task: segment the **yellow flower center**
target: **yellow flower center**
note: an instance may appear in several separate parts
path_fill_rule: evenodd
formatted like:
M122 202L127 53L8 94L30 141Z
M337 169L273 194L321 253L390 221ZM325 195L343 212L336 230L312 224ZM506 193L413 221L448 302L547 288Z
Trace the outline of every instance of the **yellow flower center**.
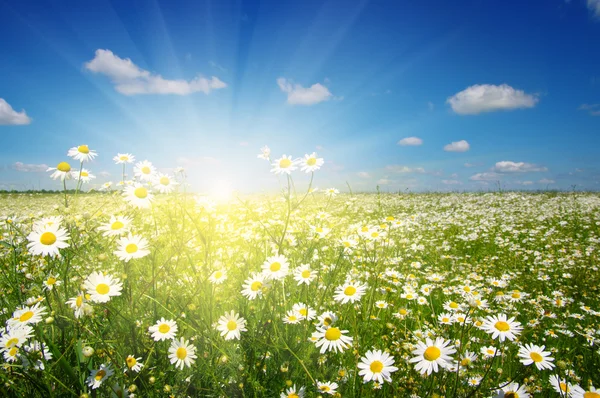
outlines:
M461 362L461 366L466 366L470 364L471 362L472 361L468 358L463 358Z
M505 392L504 397L505 398L519 398L519 394L513 391L508 391L510 392Z
M146 166L145 166L141 168L142 173L145 174L150 174L151 172L151 171L150 167Z
M377 232L373 232L372 234L371 232L371 237L373 238L377 238L379 235L379 233Z
M262 282L258 281L256 281L252 283L250 288L251 288L252 291L258 291L262 286Z
M40 239L40 243L41 243L44 245L51 245L55 243L57 239L56 235L54 233L50 232L45 232L41 235Z
M392 216L388 216L386 219L386 221L393 221L396 219Z
M88 145L82 145L78 147L78 152L85 154L88 154L90 152L89 149Z
M323 324L326 326L328 326L334 321L329 317L325 317L323 320Z
M137 362L136 359L132 357L128 357L126 360L126 362L129 368L131 368L136 365Z
M89 175L90 174L86 171L81 171L81 176L84 177L88 177Z
M515 299L517 299L521 297L521 296L520 292L516 291L512 293L511 297Z
M291 315L288 317L288 321L293 322L297 320L297 317L295 315Z
M21 322L25 322L32 318L34 316L34 312L29 310L30 311L28 311L24 313L19 317L19 321Z
M81 307L83 303L83 298L82 296L78 296L76 299L76 303L75 301L76 307Z
M468 293L472 290L471 289L469 286L464 286L463 288L463 292L464 291Z
M47 285L54 285L56 282L57 281L56 278L52 277L49 277L47 280Z
M276 272L280 270L281 268L281 264L278 262L274 262L270 265L270 269L272 272Z
M101 283L96 286L96 290L98 294L103 295L104 295L108 294L110 289L109 285L108 285L104 283Z
M331 391L330 387L326 385L322 385L324 386L320 386L319 389L322 391L327 392Z
M114 221L116 222L112 223L111 228L113 230L118 230L123 228L125 224L120 221Z
M71 166L66 162L60 162L57 166L57 170L62 171L60 172L65 172L65 173L70 171L71 170Z
M306 308L302 308L298 311L302 316L306 317L308 313L308 310Z
M99 381L103 379L105 377L106 373L106 371L104 370L100 370L96 373L95 378L95 380Z
M437 347L433 346L429 346L425 351L423 355L425 359L429 361L433 361L439 358L441 354L441 350Z
M562 382L561 383L560 381L559 386L561 390L561 391L566 392L570 392L570 389L566 383Z
M382 362L377 360L376 360L372 362L370 366L370 369L372 373L379 373L383 370L384 366Z
M299 398L299 395L294 392L290 393L287 396L287 398Z
M12 347L9 351L9 356L14 357L17 353L18 352L18 348L15 346L16 347Z
M352 296L356 293L357 289L356 288L352 286L348 286L344 291L344 294L347 296Z
M407 310L403 308L404 309L400 309L399 312L400 315L407 315L408 311Z
M166 186L170 184L170 179L168 177L164 176L160 178L160 184L161 184Z
M530 354L530 358L535 362L542 362L543 360L543 356L536 352L531 352Z
M171 328L168 324L164 323L160 325L159 324L158 330L160 333L165 334L169 332Z
M147 197L148 193L146 188L142 187L139 187L135 189L134 194L137 198L143 199Z
M447 317L443 317L442 320L444 322L448 322L451 320Z
M287 168L291 166L292 162L290 159L284 158L285 159L281 159L279 163L279 167L285 169L283 168Z
M455 302L451 302L449 305L450 308L454 309L458 308L459 305Z
M227 329L231 331L236 330L237 328L237 323L235 321L231 320L227 322Z
M317 161L318 160L314 157L309 157L311 158L307 159L306 163L308 166L312 166L316 165Z
M137 244L131 243L126 246L125 251L130 254L132 254L138 251L138 246L136 245Z
M495 323L495 328L500 331L503 332L509 331L510 330L510 326L507 322L501 321L499 321Z
M595 392L587 391L589 392L585 392L583 395L584 398L600 398L600 394L596 392Z
M122 161L126 161L130 158L129 157L125 155L122 155L118 158Z
M332 341L339 340L342 334L339 328L333 327L332 327L328 329L327 330L325 334L325 338L330 341Z
M5 343L5 347L8 348L10 348L16 345L19 341L19 339L17 338L11 338Z
M311 274L309 270L303 270L301 274L302 278L309 278Z
M214 278L216 279L220 279L223 275L224 274L220 271L218 271L214 274Z

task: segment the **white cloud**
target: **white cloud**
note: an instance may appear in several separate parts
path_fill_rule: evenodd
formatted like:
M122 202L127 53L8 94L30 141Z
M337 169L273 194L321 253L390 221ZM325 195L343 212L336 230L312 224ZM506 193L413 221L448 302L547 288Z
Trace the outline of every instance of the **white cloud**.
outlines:
M393 181L386 178L382 178L377 181L377 184L382 185L389 185L393 183Z
M110 176L111 174L110 172L106 171L102 171L98 173L98 175L105 178Z
M450 180L444 179L446 180L442 180L442 183L448 185L462 185L462 182L457 180Z
M189 81L181 79L173 80L165 79L161 76L142 69L133 63L129 58L123 59L114 54L109 50L98 49L95 53L95 58L85 64L85 67L92 72L104 74L110 78L118 92L125 95L148 94L164 94L187 95L196 92L201 92L208 94L213 90L220 89L228 86L214 75L209 79L199 76Z
M308 88L303 87L299 84L292 84L292 82L285 78L281 77L277 79L277 83L283 93L287 93L287 102L292 105L313 105L331 99L332 95L328 88L318 83L314 84Z
M517 90L510 86L503 84L498 86L496 85L482 84L484 85L474 85L448 98L446 102L450 104L454 112L464 115L503 110L508 110L520 108L532 108L540 99L535 95L527 94L522 90Z
M491 181L500 179L503 175L493 172L485 172L483 173L479 173L475 174L469 178L472 181Z
M46 172L49 167L48 165L44 164L25 164L21 162L16 162L11 166L14 170L22 172Z
M505 173L528 172L544 172L548 170L546 167L524 162L501 161L496 163L492 170L496 172Z
M460 140L462 141L453 142L444 146L444 151L451 152L465 152L469 150L470 146L468 142L464 140Z
M414 173L423 174L425 173L425 169L421 167L412 168L410 167L399 165L389 165L387 166L386 167L386 171L387 170L394 173Z
M423 144L423 140L417 137L412 136L414 137L408 137L404 138L399 141L398 141L397 145L404 146L419 146Z
M600 0L587 0L587 5L589 10L593 13L595 17L600 18Z
M542 179L537 182L540 184L554 184L555 182L554 180L548 179Z
M579 110L584 110L589 111L590 116L600 116L600 103L598 104L582 104L579 108ZM599 4L600 4L600 0L598 0Z
M360 171L362 172L358 172L357 175L362 178L370 178L371 176L368 172Z
M29 118L24 109L20 112L15 111L4 99L0 98L0 125L26 125L31 123L31 119Z

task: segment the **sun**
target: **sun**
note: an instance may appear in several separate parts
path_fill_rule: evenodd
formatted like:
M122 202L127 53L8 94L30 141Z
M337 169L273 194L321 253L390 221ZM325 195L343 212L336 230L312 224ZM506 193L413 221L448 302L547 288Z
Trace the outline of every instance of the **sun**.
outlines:
M216 181L209 191L210 196L214 199L218 201L226 202L231 200L234 196L234 190L232 185L230 181L222 179Z

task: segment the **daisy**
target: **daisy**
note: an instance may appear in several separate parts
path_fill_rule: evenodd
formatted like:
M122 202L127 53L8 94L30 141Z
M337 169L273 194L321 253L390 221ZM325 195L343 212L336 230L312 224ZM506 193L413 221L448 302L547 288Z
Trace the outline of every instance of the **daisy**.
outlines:
M158 192L163 193L171 193L175 188L178 184L174 179L167 175L162 173L158 173L155 178L153 182L153 186Z
M525 346L521 346L519 350L518 355L522 364L527 366L535 363L538 370L551 369L556 366L551 362L555 359L549 356L552 354L548 351L544 351L545 346L539 346L531 344L526 344Z
M56 277L51 274L43 282L43 289L46 290L51 291L55 286L59 286L63 283L62 282L56 279Z
M285 153L282 157L276 160L272 164L273 168L270 171L276 174L282 174L284 173L289 175L292 171L297 170L296 161L292 160L292 156L286 156Z
M142 358L141 357L137 358L131 355L127 355L129 356L126 358L126 362L127 368L126 366L124 373L128 370L134 371L135 372L139 372L143 366L144 365L140 362Z
M482 328L485 331L489 334L492 334L493 339L499 338L502 343L507 338L512 341L519 335L523 328L519 322L514 320L514 316L508 320L506 314L500 314L496 316L488 316L484 321Z
M465 367L469 366L470 365L477 359L477 355L474 353L467 350L462 355L460 363L460 366Z
M278 280L285 278L287 276L289 269L289 265L288 261L285 256L281 255L275 255L277 256L272 256L266 259L262 266L263 273L267 279Z
M327 188L329 189L325 190L325 194L328 198L332 198L339 194L339 190L335 188Z
M114 373L109 364L108 366L102 364L99 369L95 369L91 371L90 375L87 379L87 385L93 389L100 387L103 382Z
M246 320L233 311L229 313L225 313L225 315L220 317L218 321L218 326L215 328L222 333L219 334L225 338L223 339L227 340L235 339L239 340L242 331L247 331L246 326Z
M260 159L268 160L270 159L270 155L271 151L269 147L265 145L265 146L260 149L261 153L256 157Z
M26 324L19 327L10 328L0 335L0 352L7 351L14 347L21 347L27 340L33 336L33 328Z
M319 316L318 319L318 325L322 326L323 328L327 328L334 324L337 320L338 319L337 315L332 312L325 312Z
M98 303L105 303L109 301L112 296L121 296L122 284L119 278L114 278L110 275L105 275L99 272L92 272L87 278L82 286L87 290L87 292L90 296L90 301Z
M94 159L97 155L95 151L89 149L88 145L81 145L77 147L73 147L68 150L67 156L68 156L74 159L82 162L86 161L90 161Z
M33 365L34 369L39 370L44 370L45 368L44 362L41 360L47 361L52 360L53 356L46 344L42 344L37 341L32 341L28 344L23 346L23 350L29 354L29 357L39 358ZM23 362L27 361L26 356L21 358L25 360Z
M180 340L173 340L169 349L169 353L168 357L171 364L175 364L176 368L183 370L184 366L191 367L197 357L196 353L196 348L187 341L181 336Z
M600 398L600 390L592 386L591 385L588 389L584 390L583 388L575 389L571 393L573 398Z
M153 180L156 172L156 168L152 164L150 161L144 160L144 161L137 163L134 168L134 175L142 181L148 182Z
M34 230L38 229L42 229L49 226L60 226L63 220L62 216L51 216L49 217L44 217L39 220L35 221L34 220L33 227Z
M20 356L20 349L16 346L14 346L9 349L3 352L4 359L9 362L15 362Z
M298 267L294 269L293 274L294 279L297 281L298 287L302 284L309 285L317 276L317 272L311 270L310 265L306 264L303 264Z
M90 315L93 311L93 307L87 303L87 300L83 292L80 292L77 297L71 298L66 302L74 311L74 317L79 318L83 315Z
M48 168L47 171L53 171L54 169L54 172L50 177L55 180L59 179L63 181L67 179L71 179L72 175L71 171L71 167L69 163L65 162L60 162L57 166L56 168Z
M319 169L324 164L324 160L321 158L317 158L317 155L314 151L311 155L305 154L304 158L299 160L301 167L301 171L305 171L306 173L310 173L315 171Z
M289 310L282 318L284 323L289 324L296 324L300 322L303 318L300 314L293 310Z
M350 302L354 303L355 302L359 301L366 291L367 286L356 283L348 283L337 287L335 292L334 299L339 302L343 304Z
M124 198L129 204L138 208L149 208L151 203L153 200L153 195L149 192L147 188L136 182L135 184L125 187L123 194Z
M147 249L148 245L148 241L144 238L140 236L130 234L126 237L121 237L117 242L117 250L113 253L121 260L127 262L132 259L136 259L144 257L150 253L150 250Z
M242 294L250 300L254 300L258 296L262 296L263 292L263 288L265 287L265 276L260 273L253 273L245 282L243 286Z
M333 382L321 382L317 380L316 382L318 391L321 393L325 393L330 395L334 395L335 394L338 387L339 387L337 383Z
M303 303L296 303L298 304L294 304L292 310L302 316L302 319L305 319L309 321L315 319L316 317L316 311L312 308Z
M69 234L66 229L61 228L59 224L55 224L51 225L48 225L38 229L34 229L27 237L29 241L27 247L31 254L36 255L48 255L51 257L60 256L59 248L60 249L66 248L70 246L67 242L70 238Z
M372 380L382 384L384 381L391 382L390 374L398 370L398 368L392 365L395 363L394 358L387 353L380 350L370 350L361 358L361 362L357 365L360 370L359 375L363 377L363 382L368 382Z
M438 317L438 322L441 324L447 325L451 325L454 321L454 315L447 313L441 313Z
M450 345L450 341L446 340L441 337L437 337L435 341L433 341L427 337L425 343L421 342L417 342L417 348L411 352L415 356L408 361L416 364L414 369L420 372L420 373L429 375L433 372L437 373L440 367L444 368L448 367L451 363L452 358L449 355L457 352L453 345Z
M46 314L46 308L44 307L39 302L33 306L24 306L15 310L13 313L12 317L8 319L7 323L10 328L17 328L26 325L34 325L42 321L42 316Z
M577 395L583 395L584 391L580 386L567 382L567 380L556 375L551 375L549 379L550 384L551 384L555 391L565 397L573 397Z
M79 179L84 183L89 183L91 180L96 178L96 176L95 176L89 172L90 171L82 167L81 171L75 170L72 171L72 178L80 180Z
M98 229L103 232L103 236L108 236L106 237L115 236L120 236L128 231L132 223L132 219L126 216L116 216L112 215L108 223L101 226Z
M498 349L492 346L485 346L480 349L480 353L484 355L485 358L493 358L496 354Z
M224 270L217 270L212 273L209 278L208 278L210 282L216 285L218 285L222 283L227 279L227 272Z
M113 156L113 161L115 161L117 165L118 164L132 163L135 161L135 157L131 154L127 153L118 153L114 158Z
M525 386L520 386L516 383L512 382L512 383L498 389L493 397L494 398L509 398L507 397L516 398L529 398L530 396L525 389Z
M305 387L302 387L298 390L295 384L293 386L289 388L284 392L280 393L280 398L304 398L305 394Z
M328 351L342 352L346 349L350 348L353 340L353 338L344 334L349 332L346 330L341 330L336 327L330 327L326 329L325 328L317 327L317 331L311 335L319 340L316 343L316 347L321 347L320 352L322 354Z
M448 311L454 312L458 312L463 310L465 306L456 302L452 301L446 301L443 306L444 309Z
M174 339L176 334L178 330L178 326L174 320L166 320L162 317L156 324L149 327L149 332L152 333L152 338L156 341L161 341L170 339Z

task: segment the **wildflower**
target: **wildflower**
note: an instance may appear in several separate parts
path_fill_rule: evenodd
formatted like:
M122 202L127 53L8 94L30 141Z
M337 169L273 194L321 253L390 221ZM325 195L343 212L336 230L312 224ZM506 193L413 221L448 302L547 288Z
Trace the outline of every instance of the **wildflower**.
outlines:
M179 184L169 176L158 172L154 179L153 184L154 189L161 193L171 193L175 188Z
M183 366L191 367L197 357L196 353L195 355L196 350L195 346L191 345L182 336L179 340L173 340L169 349L169 357L171 364L175 364L176 367L182 369L185 367Z
M217 270L212 273L209 278L208 278L210 282L216 285L218 285L222 283L227 279L227 274L226 270Z
M125 369L125 373L128 369L134 372L139 372L143 366L144 365L140 362L142 358L141 357L137 358L131 355L128 355L126 359L126 363L127 367Z
M59 224L54 224L35 229L26 237L29 241L27 247L30 252L35 255L48 255L51 257L60 256L59 248L60 249L66 248L70 246L67 242L70 238L69 234L66 229L61 228Z
M97 303L107 303L112 297L121 295L122 285L119 278L115 278L110 275L105 275L99 272L92 272L85 281L83 285L87 292L90 296L90 300Z
M54 275L50 274L43 282L43 289L46 290L51 291L55 286L59 286L63 283L61 281L57 279Z
M398 368L392 365L395 363L394 358L387 353L380 350L369 350L361 359L357 366L360 370L359 375L363 377L363 382L368 382L372 380L382 384L384 381L391 382L390 374L398 370Z
M161 341L169 339L174 339L176 334L178 330L178 326L174 320L166 320L162 317L156 324L149 327L149 332L152 333L152 338L156 341Z
M271 279L276 280L282 279L288 274L289 268L289 264L285 256L281 255L275 255L277 256L272 256L266 259L262 266L263 272L267 279Z
M301 167L301 171L305 171L306 173L310 173L315 171L319 169L324 164L324 160L322 158L318 158L314 151L311 155L305 154L305 157L299 160Z
M567 380L556 375L551 375L549 379L550 384L551 384L555 391L565 397L573 397L577 395L583 395L584 391L579 385L567 382Z
M334 299L339 302L343 304L350 302L354 303L355 302L359 301L366 291L367 286L356 283L348 283L337 287L335 292Z
M105 380L109 377L114 374L113 370L111 368L109 364L108 366L101 364L99 369L95 369L91 371L90 375L87 379L87 385L93 389L100 387Z
M140 181L149 182L153 180L155 176L156 169L150 161L144 160L144 161L137 163L134 168L134 173L136 177L140 179Z
M539 346L531 344L527 344L520 347L518 355L522 364L525 365L530 365L534 363L538 369L538 370L551 369L555 367L551 362L555 359L549 356L552 354L548 351L544 351L545 346Z
M253 273L245 282L243 286L242 294L250 300L254 300L258 296L262 296L263 292L263 288L265 281L265 275L258 273Z
M38 323L42 320L42 316L46 314L46 308L44 307L39 302L33 306L24 306L15 310L13 313L12 317L8 319L7 323L10 328L17 328L26 325L34 325Z
M503 398L507 397L522 398L529 398L530 396L526 391L524 386L520 386L516 383L512 382L505 386L498 389L493 397L494 398Z
M261 152L257 157L260 159L269 160L271 151L269 147L265 145L261 149L260 148Z
M316 382L317 386L317 390L322 393L327 393L325 394L333 395L337 392L338 384L334 382L321 382L317 380Z
M241 335L241 331L247 331L246 326L246 320L233 311L229 313L225 313L225 315L220 317L218 321L218 325L216 329L219 331L221 336L224 336L224 339L227 340L235 339L239 340Z
M101 226L98 229L103 232L103 236L111 237L112 236L118 236L122 235L128 231L132 223L132 219L126 216L116 216L112 215L108 223Z
M113 253L121 260L127 262L132 259L136 259L144 257L151 252L147 249L148 245L148 241L145 238L130 234L126 237L121 237L117 242L117 250Z
M276 160L272 164L273 167L270 171L276 174L291 174L291 172L297 169L296 163L291 156L286 156L285 153L282 157Z
M309 285L317 276L317 272L312 270L311 269L310 265L306 264L302 264L302 265L293 270L294 279L297 281L298 287L302 284Z
M421 342L417 342L417 348L411 353L416 356L412 358L408 361L416 364L414 368L422 374L426 373L429 375L433 372L438 372L439 367L444 368L448 367L452 358L449 355L457 352L453 345L450 345L450 341L439 337L434 341L427 337L425 343Z
M93 307L87 303L87 300L83 292L81 292L75 297L70 299L66 302L74 311L74 317L79 318L83 315L90 315L93 311Z
M280 398L304 398L305 394L305 387L301 387L300 389L297 388L295 384L294 385L286 390L280 394Z
M14 347L21 347L27 340L33 336L33 328L26 324L19 327L13 327L8 329L3 333L0 334L0 352L7 351Z
M69 148L67 155L68 156L74 159L82 162L86 161L90 161L94 159L97 155L96 151L89 149L88 145L80 145L80 146Z
M117 165L118 164L132 163L135 161L135 157L131 154L127 153L118 153L114 158L113 156L113 161L115 161Z
M76 170L72 170L72 178L75 179L80 179L82 183L89 183L91 180L96 178L96 176L90 173L90 171L84 168L83 167L80 171Z
M131 186L127 186L123 191L124 199L131 205L138 208L149 208L152 201L153 201L154 197L148 190L147 188L138 183Z
M50 177L55 180L59 179L62 181L72 178L71 167L69 163L65 162L60 162L57 166L56 168L48 168L47 171L54 171L54 172Z
M518 336L523 328L519 322L514 321L514 317L507 319L507 315L502 314L495 316L489 316L485 319L482 327L487 333L492 334L493 339L499 338L502 343L507 338L512 341Z
M298 304L294 304L292 310L300 315L301 315L302 319L311 320L315 319L316 315L316 313L314 309L303 303L296 303Z
M342 352L346 349L350 348L353 340L352 337L344 335L349 332L346 330L341 330L336 327L322 328L317 326L317 331L312 334L313 337L317 338L316 347L321 347L320 352L322 354L328 351Z

